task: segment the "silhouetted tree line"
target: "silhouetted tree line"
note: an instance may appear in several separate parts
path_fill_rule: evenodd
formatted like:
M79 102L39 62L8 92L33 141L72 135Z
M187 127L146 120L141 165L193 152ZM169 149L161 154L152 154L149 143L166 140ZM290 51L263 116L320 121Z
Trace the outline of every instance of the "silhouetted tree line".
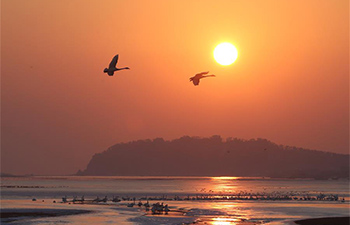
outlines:
M265 139L254 139L246 140L235 138L227 138L224 142L219 135L217 135L207 138L184 136L178 139L167 141L161 138L134 141L127 143L120 143L113 146L101 153L95 154L84 171L79 171L77 175L125 175L130 176L134 175L199 176L262 176L288 178L314 178L318 179L339 178L349 178L349 155L332 153L279 145Z

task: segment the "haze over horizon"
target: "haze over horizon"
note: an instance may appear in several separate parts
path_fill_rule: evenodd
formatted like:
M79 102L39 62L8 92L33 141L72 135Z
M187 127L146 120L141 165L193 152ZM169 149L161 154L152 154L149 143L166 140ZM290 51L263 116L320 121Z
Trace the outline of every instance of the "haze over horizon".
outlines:
M293 1L268 0L264 1L222 0L184 1L139 0L121 1L89 1L1 0L1 172L16 174L48 174L55 175L72 174L85 167L93 155L100 152L117 143L143 139L163 138L169 140L186 135L205 137L216 135L246 139L263 138L279 144L344 154L349 154L349 4L347 0L331 1L327 0ZM230 66L223 66L214 61L213 54L214 47L223 42L231 42L238 50L238 59ZM131 67L130 71L121 71L110 77L102 72L115 54L119 54L118 65ZM217 77L204 80L198 87L191 84L188 79L201 71L209 71Z

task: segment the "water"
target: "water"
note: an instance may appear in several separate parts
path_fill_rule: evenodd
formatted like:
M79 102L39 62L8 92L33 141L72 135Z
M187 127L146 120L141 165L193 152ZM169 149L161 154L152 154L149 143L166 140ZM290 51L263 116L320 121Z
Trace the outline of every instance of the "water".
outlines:
M90 177L68 176L36 176L34 177L14 177L1 179L1 210L30 210L37 209L44 211L50 209L80 209L93 211L92 213L86 214L55 217L32 218L28 217L11 222L10 224L108 224L112 223L121 224L188 224L195 221L200 224L286 224L296 219L335 216L349 216L349 180L310 180L278 179L235 177ZM116 203L111 202L96 204L76 204L60 203L63 196L67 196L68 200L72 200L73 196L84 196L87 200L106 196L110 199L115 196L136 198L136 204L139 198L163 198L159 200L150 200L151 204L159 201L169 205L171 210L169 215L159 215L153 216L146 212L143 207L126 208L126 204L133 201L124 201ZM242 200L243 197L234 199L226 199L233 196L242 195L246 198L257 195L274 196L287 195L298 199L306 196L314 198L321 193L330 196L338 195L339 201L268 200ZM207 198L207 200L183 200L189 198ZM182 200L171 200L176 196ZM30 200L34 198L38 200L34 202ZM344 197L345 203L341 201Z

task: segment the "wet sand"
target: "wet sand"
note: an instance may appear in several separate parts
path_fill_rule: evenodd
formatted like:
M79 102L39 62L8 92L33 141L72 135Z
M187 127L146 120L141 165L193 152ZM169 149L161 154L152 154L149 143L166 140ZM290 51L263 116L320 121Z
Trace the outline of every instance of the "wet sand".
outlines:
M350 217L329 217L327 218L322 218L308 219L295 221L296 224L301 225L349 225L350 223Z
M1 221L2 222L10 222L15 221L21 219L35 218L46 217L54 217L63 216L76 215L88 213L89 213L93 212L89 210L67 209L47 209L43 208L37 209L31 209L29 208L25 209L21 209L15 208L13 209L9 208L7 209L1 209L0 215Z
M87 224L92 222L95 224L111 224L109 223L131 225L136 223L145 225L162 224L172 225L179 224L196 224L200 225L219 224L252 225L271 223L280 225L282 224L319 225L336 225L349 224L349 217L342 217L349 214L337 215L336 213L333 218L308 219L300 220L303 218L312 218L313 215L308 215L288 217L288 221L283 221L284 215L271 217L271 212L268 210L273 210L281 205L280 203L263 203L255 202L249 204L245 202L238 203L236 202L229 203L226 201L201 201L201 208L196 208L199 203L186 201L173 202L167 215L163 213L154 215L151 210L146 211L144 207L127 207L129 202L122 202L114 203L110 202L104 203L92 203L89 201L83 204L77 204L70 202L66 203L60 202L56 199L47 199L40 201L21 200L0 200L1 206L1 222L26 221L30 221L34 224L39 224L44 221L48 224L52 224L58 221L63 221L69 224ZM257 208L257 203L262 208L271 207L266 211L259 210L251 211L252 204ZM338 206L346 207L347 205L335 203L327 206L334 208ZM292 205L289 203L284 206L294 208L304 206L302 201L301 205ZM325 214L316 216L334 216L324 209ZM324 208L324 203L320 207Z

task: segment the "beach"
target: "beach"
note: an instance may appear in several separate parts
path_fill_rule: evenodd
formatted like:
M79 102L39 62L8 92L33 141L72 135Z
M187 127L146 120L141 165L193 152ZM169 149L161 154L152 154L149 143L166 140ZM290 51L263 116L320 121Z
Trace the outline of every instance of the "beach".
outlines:
M317 218L313 219L299 220L295 222L296 224L303 225L336 225L334 224L341 225L346 225L350 224L350 217L335 217L333 218Z
M19 200L2 200L1 223L6 224L49 224L53 223L58 224L85 224L83 223L102 224L112 223L119 224L141 224L145 225L160 224L234 224L239 225L268 224L275 225L279 224L322 225L347 225L350 217L344 217L322 218L300 220L292 217L286 220L275 215L275 219L269 218L250 218L243 215L228 213L223 210L191 208L184 208L172 207L171 211L167 214L152 214L149 210L148 212L142 207L127 207L126 203L113 204L109 203L103 204L94 204L88 203L84 204L54 203L47 199L43 202L38 202ZM181 206L188 205L192 203L186 203ZM10 205L16 208L8 208Z
M5 224L107 224L139 224L143 225L160 224L238 224L244 225L261 224L293 224L312 225L321 221L325 224L331 224L328 219L311 220L317 218L333 218L337 217L337 224L346 223L349 216L349 197L347 189L348 181L277 180L269 180L261 178L242 178L222 179L206 177L98 177L70 177L47 177L13 178L2 179L1 222ZM152 205L157 203L169 206L168 214L163 211L158 214L152 214ZM323 200L315 200L323 188ZM332 200L331 196L338 196L337 200ZM147 211L146 202L150 205Z

